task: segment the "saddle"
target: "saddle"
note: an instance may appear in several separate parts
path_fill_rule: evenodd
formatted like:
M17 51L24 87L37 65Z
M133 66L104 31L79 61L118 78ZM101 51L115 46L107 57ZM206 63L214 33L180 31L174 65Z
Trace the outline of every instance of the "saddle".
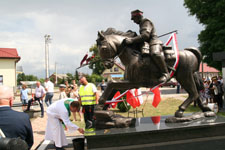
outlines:
M175 51L173 50L171 45L167 45L169 46L165 46L161 47L163 48L163 51L166 63L167 62L172 62L170 61L174 62L176 59Z

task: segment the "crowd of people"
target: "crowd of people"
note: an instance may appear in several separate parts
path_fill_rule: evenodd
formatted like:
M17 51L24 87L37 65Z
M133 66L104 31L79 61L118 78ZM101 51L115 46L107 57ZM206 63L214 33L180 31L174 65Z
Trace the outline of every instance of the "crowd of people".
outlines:
M89 129L94 128L94 105L98 104L98 100L99 98L96 86L93 84L87 81L86 77L82 76L79 81L80 81L80 86L79 88L74 79L70 85L67 80L64 84L60 84L59 87L60 94L56 101L53 104L52 101L54 94L54 84L47 78L45 82L43 87L39 81L36 82L36 86L34 94L32 94L32 98L28 99L29 92L26 85L22 85L22 88L20 92L20 97L22 104L22 108L24 112L29 112L31 107L34 102L38 102L40 106L41 110L41 116L39 117L44 117L44 107L43 100L47 107L46 113L48 117L47 122L45 136L45 140L50 140L54 142L56 150L62 150L64 145L65 146L68 144L65 136L64 129L68 129L70 131L78 131L83 134L85 130L72 123L71 114L73 115L73 119L77 121L76 115L78 112L81 122L84 117L85 125L85 129ZM0 127L0 137L15 138L19 137L27 143L27 150L31 148L33 144L33 133L31 123L29 118L27 114L22 112L18 112L11 109L13 102L14 97L12 88L5 86L0 86L0 120L1 118Z
M224 93L224 89L223 80L221 76L218 77L216 76L212 77L211 79L212 80L203 78L204 85L204 89L205 90L201 91L201 96L203 100L206 104L210 103L214 103L218 104L218 106L219 110L223 109L223 103L224 99L223 97Z

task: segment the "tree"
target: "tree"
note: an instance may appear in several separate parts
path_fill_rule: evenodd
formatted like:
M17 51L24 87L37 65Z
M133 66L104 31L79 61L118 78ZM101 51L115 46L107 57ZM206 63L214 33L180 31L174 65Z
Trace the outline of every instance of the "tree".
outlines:
M25 75L23 72L22 74L18 74L17 79L17 84L20 85L21 84L20 81L37 81L38 80L37 76L31 75Z
M203 55L204 56L205 56L203 61L207 63L208 65L216 68L219 70L223 69L222 68L221 64L222 63L213 61L213 52L218 52L225 51L225 20L225 0L184 0L184 6L189 9L189 14L195 16L201 24L203 24L205 28L198 36L199 44L200 42L200 46L199 48Z
M24 73L20 73L22 74L18 74L17 79L17 85L20 85L21 84L20 81L26 81L26 77Z
M93 73L94 74L101 75L105 69L101 59L99 55L98 49L96 45L92 46L89 50L89 52L92 52L92 55L96 56L91 60L90 61L89 68L93 70L92 74Z
M74 81L75 79L75 78L71 73L67 73L67 79L68 83L71 83L73 79Z

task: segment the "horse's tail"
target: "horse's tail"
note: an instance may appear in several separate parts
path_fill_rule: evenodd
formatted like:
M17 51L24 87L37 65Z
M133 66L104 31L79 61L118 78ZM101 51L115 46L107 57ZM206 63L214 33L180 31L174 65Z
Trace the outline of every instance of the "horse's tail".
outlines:
M198 63L198 71L199 69L202 58L202 55L200 51L196 48L195 47L191 47L189 48L188 48L183 49L191 52L195 54L194 55L197 57Z

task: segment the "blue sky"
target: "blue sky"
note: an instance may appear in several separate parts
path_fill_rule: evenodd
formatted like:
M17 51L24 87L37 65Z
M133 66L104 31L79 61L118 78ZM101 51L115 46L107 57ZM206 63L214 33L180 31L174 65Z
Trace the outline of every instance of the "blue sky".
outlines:
M24 70L25 74L32 74L41 77L45 77L45 54L44 35L47 34L51 35L52 40L49 48L50 52L50 73L54 73L54 64L57 62L58 73L74 73L75 70L79 65L82 58L93 44L94 46L97 35L97 31L102 30L106 30L109 26L122 31L133 30L138 32L138 26L130 20L130 13L132 10L139 9L144 12L144 17L148 18L153 21L158 35L174 30L178 30L177 40L179 49L192 46L199 47L197 36L203 28L203 26L199 24L193 16L188 16L188 10L183 7L183 0L154 0L111 0L60 0L1 0L0 5L0 47L11 48L17 48L18 52L21 57L21 59L18 65L22 65ZM89 69L86 67L80 70L85 73L90 73ZM168 37L161 38L164 43Z

